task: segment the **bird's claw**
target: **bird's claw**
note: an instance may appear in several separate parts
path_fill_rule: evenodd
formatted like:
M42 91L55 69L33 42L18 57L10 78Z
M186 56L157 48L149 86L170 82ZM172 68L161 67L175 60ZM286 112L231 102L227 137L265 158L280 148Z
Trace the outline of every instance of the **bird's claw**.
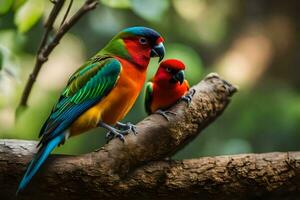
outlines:
M120 139L124 144L125 141L125 137L123 136L128 134L130 130L129 129L125 130L120 130L109 125L103 122L99 122L99 126L104 128L108 130L109 131L106 135L107 143L114 138L115 138L115 137Z
M195 89L191 89L189 93L186 95L182 97L181 98L182 101L185 101L189 106L191 102L194 95L196 91Z
M135 125L132 125L130 128L130 130L134 133L132 134L137 135L138 134L137 129Z
M107 143L114 138L119 138L123 143L125 142L125 138L124 136L128 134L128 131L117 130L116 128L116 130L107 132L106 137Z
M131 130L135 136L136 134L137 136L137 132L138 133L136 129L137 129L136 125L133 124L129 122L125 123L117 122L116 127L117 127L123 130L129 131Z
M172 111L169 111L157 110L155 113L160 115L164 117L167 121L171 121L170 120L168 116L168 114L176 115L178 114Z
M110 130L109 132L107 132L105 137L107 142L107 143L111 140L113 139L114 135Z
M138 133L136 129L136 126L129 122L125 123L117 122L115 128L111 127L106 135L107 143L114 138L118 138L123 142L125 142L125 138L124 136L130 133L131 130L135 136Z

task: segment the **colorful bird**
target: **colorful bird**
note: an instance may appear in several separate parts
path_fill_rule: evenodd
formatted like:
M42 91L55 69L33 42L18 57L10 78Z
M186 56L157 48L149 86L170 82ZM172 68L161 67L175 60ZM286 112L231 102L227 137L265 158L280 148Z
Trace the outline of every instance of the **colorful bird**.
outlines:
M145 101L145 109L148 114L156 113L161 115L169 120L167 114L177 114L171 111L164 111L173 105L181 99L189 103L191 101L194 94L195 90L191 90L191 94L185 95L189 89L189 84L187 80L185 80L184 76L185 64L179 60L175 59L169 59L160 63L159 67L154 77L146 84Z
M18 192L24 189L34 175L55 147L64 143L66 139L72 136L80 134L88 130L98 127L102 127L108 130L110 133L124 141L124 135L134 129L133 124L124 124L120 122L132 107L143 87L146 77L147 68L151 57L159 57L159 62L163 59L165 51L163 44L164 39L155 31L149 28L143 27L130 27L120 32L101 50L78 69L70 78L57 103L53 108L51 113L41 129L39 136L42 137L38 145L39 149L30 164L18 188ZM113 127L116 124L119 128Z

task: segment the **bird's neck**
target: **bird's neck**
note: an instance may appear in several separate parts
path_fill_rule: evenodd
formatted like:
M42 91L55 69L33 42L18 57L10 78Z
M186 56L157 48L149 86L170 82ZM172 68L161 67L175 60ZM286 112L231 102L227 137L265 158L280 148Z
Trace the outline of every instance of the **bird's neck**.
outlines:
M124 59L128 60L129 61L141 70L146 70L150 61L150 49L143 49L138 46L130 41L123 40L119 39L112 41L99 52L102 54L106 54Z
M125 59L120 58L116 57L116 59L118 59L122 66L122 71L121 73L125 75L127 80L131 80L129 82L133 83L135 86L137 90L141 90L145 82L146 78L146 74L147 70L146 69L142 70L136 66L136 65Z
M180 85L179 83L172 83L168 80L162 79L164 80L158 79L154 79L154 83L161 88L165 90L169 90L176 89L176 88L181 86Z

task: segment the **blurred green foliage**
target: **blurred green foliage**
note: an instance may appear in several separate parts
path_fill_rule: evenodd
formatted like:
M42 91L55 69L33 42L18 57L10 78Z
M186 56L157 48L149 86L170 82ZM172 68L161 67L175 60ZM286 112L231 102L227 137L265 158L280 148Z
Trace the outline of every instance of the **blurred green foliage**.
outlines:
M3 62L4 56L2 52L0 50L0 71L1 71L3 66Z
M101 0L101 4L102 3L107 6L114 8L130 8L131 4L130 0Z
M19 32L23 33L28 31L32 26L36 24L36 22L40 19L43 14L44 10L44 1L38 0L28 0L16 11L15 16L15 23L17 27Z
M7 13L13 4L13 0L7 0L5 1L0 1L0 14L4 14Z
M186 76L192 85L197 83L209 72L215 71L228 80L240 86L240 90L234 97L222 116L213 123L185 148L176 154L175 158L190 158L204 156L252 152L285 151L299 150L300 131L300 78L299 42L300 23L296 0L291 0L288 5L282 1L276 0L271 4L258 0L249 1L245 0L152 0L101 0L99 6L76 24L60 43L43 68L31 95L29 103L30 107L15 124L14 117L15 109L28 76L34 65L35 54L43 32L43 24L53 5L48 1L32 0L9 0L0 2L0 138L36 139L40 128L48 115L67 79L82 63L105 45L115 33L128 26L141 25L151 27L157 30L164 36L167 53L166 58L179 58L187 64ZM88 152L98 148L105 143L104 130L98 129L73 138L57 149L58 153L78 154ZM141 94L133 109L124 120L136 123L146 116L143 105L143 94ZM157 60L152 60L149 67L148 79L157 71ZM84 0L76 0L70 13L74 13ZM64 11L59 16L55 26L57 28L63 16ZM65 2L64 9L68 6Z

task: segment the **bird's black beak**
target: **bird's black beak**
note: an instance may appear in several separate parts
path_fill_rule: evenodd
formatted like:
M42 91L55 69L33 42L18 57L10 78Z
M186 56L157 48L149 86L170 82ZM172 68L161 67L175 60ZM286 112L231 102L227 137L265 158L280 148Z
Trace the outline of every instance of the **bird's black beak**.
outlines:
M185 71L181 70L177 72L172 78L174 82L179 82L180 84L181 85L184 81L185 77L184 76L184 72Z
M162 42L160 42L160 43L154 46L151 50L150 56L153 57L159 57L159 62L163 59L165 54L165 50L164 46Z

